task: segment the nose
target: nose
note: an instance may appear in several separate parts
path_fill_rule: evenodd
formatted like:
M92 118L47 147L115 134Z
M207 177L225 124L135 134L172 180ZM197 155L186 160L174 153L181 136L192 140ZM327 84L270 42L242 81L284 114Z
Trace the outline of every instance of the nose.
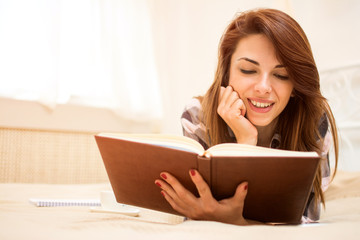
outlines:
M268 74L263 74L256 83L255 86L255 91L259 92L261 94L266 94L271 92L272 91L271 82L269 77Z

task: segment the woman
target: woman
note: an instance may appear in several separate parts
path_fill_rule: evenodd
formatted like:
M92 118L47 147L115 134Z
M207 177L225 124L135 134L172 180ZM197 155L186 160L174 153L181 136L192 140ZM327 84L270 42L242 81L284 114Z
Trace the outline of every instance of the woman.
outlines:
M331 139L333 139L335 155L335 172L337 167L338 155L338 145L337 132L334 117L326 100L320 93L319 76L309 43L305 34L296 21L286 14L280 11L271 9L260 9L242 13L231 22L221 39L218 56L218 64L214 82L204 97L195 98L186 108L182 116L184 135L196 139L206 148L220 143L233 142L298 151L317 151L322 158L313 186L313 191L307 204L303 219L304 221L318 220L320 215L320 203L325 203L323 192L327 187L330 181L330 173L328 155ZM212 220L242 225L249 224L248 220L244 219L242 213L248 186L246 182L240 184L232 198L217 201L213 198L209 187L196 170L191 169L189 173L198 190L200 198L196 197L189 192L168 172L161 173L161 179L156 180L156 184L162 188L161 192L174 209L192 219ZM330 124L331 134L328 130Z

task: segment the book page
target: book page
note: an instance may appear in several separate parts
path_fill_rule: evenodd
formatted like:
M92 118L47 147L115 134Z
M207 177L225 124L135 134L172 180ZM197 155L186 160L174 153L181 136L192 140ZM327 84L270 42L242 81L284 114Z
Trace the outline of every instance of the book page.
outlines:
M97 136L107 137L126 140L130 141L143 143L155 145L185 151L192 152L196 153L203 156L204 150L202 145L193 139L183 136L172 135L156 134L133 134L111 133L101 133Z
M319 155L315 152L306 152L294 151L275 149L269 148L250 145L245 144L229 143L222 144L216 145L208 149L205 153L211 156L285 156L289 157L291 156L312 157L316 157Z

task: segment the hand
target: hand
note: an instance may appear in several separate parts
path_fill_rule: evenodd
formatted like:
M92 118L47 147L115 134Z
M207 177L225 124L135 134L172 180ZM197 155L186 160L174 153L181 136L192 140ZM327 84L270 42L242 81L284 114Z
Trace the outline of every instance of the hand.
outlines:
M228 86L227 88L221 87L219 102L217 110L218 113L232 130L234 133L238 143L242 143L246 144L255 145L257 144L258 136L258 132L255 126L245 117L246 111L246 107L244 103L236 91L234 91L232 87Z
M244 202L247 192L248 183L246 182L241 183L237 188L233 197L219 201L213 198L210 188L199 173L198 171L192 169L189 173L192 180L196 186L200 197L198 198L182 186L182 184L174 177L170 174L165 172L161 173L162 180L158 179L154 182L163 190L161 192L165 198L173 208L173 209L191 219L198 220L208 220L241 225L246 225L249 223L243 217L243 210Z

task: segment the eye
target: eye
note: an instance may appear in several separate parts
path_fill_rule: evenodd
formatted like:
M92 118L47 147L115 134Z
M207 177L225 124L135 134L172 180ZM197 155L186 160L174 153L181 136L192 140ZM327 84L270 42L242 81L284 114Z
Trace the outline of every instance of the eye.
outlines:
M245 74L253 74L257 72L254 70L250 70L240 69L241 72Z
M289 76L282 75L278 74L275 74L273 75L279 79L284 80L288 80L289 78Z

